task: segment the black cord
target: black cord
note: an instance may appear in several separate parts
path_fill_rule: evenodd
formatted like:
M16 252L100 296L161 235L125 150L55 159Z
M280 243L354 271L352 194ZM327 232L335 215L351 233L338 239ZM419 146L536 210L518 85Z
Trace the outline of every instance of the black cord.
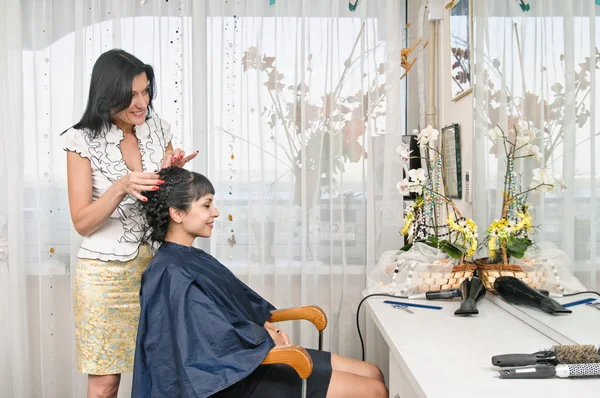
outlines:
M564 294L563 297L568 297L583 294L595 294L599 296L600 296L600 293L596 291L580 291L582 292L578 292L569 294Z
M362 336L360 329L359 318L359 314L361 306L365 300L371 297L390 297L398 299L408 299L408 296L397 296L390 294L378 293L374 293L376 294L371 294L364 297L360 302L357 309L356 318L356 324L361 344L362 356L362 360L365 361L365 351L364 344Z

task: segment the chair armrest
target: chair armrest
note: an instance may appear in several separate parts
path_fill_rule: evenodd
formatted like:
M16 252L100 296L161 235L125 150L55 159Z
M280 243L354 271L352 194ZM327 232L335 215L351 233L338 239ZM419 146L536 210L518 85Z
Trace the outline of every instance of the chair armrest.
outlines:
M323 310L317 306L302 306L285 309L276 310L271 313L272 315L269 321L273 323L278 322L292 320L307 320L314 324L318 331L323 331L327 325L327 318Z
M307 379L312 372L313 364L312 359L306 350L301 346L290 344L291 345L279 346L274 348L270 351L260 365L277 364L284 364L292 367L298 374L300 378Z

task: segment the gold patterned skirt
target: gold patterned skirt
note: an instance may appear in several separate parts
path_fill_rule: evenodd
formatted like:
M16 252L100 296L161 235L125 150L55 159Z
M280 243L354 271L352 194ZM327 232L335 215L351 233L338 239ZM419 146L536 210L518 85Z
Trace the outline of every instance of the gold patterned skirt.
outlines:
M75 330L78 372L95 375L119 374L133 371L135 345L140 312L139 295L142 274L152 259L152 252L149 245L140 245L137 256L128 262L78 259L74 287L74 308Z

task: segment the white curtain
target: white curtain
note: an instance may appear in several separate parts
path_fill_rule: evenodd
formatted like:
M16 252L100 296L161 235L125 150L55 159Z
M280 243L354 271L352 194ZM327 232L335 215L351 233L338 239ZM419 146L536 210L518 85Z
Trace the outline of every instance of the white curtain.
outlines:
M518 2L474 2L475 119L474 140L474 215L478 224L487 226L494 219L500 216L502 182L504 166L502 149L497 148L486 138L486 132L497 124L506 132L519 121L538 133L536 143L541 149L541 159L538 165L532 159L517 165L524 174L523 184L528 184L527 177L535 167L547 168L564 180L567 187L566 191L532 195L528 199L534 206L534 224L540 226L535 236L535 240L552 242L568 254L576 274L587 287L595 290L600 282L600 163L599 125L595 117L600 110L597 100L599 92L598 80L600 32L598 28L598 8L593 0L535 0L521 6Z
M399 50L403 46L404 4L379 0L361 0L356 11L350 12L347 0L327 2L314 0L240 1L136 1L0 0L0 46L0 246L0 397L72 397L85 395L86 378L76 372L72 312L71 273L80 239L72 228L68 208L64 152L59 134L78 120L85 106L92 66L101 53L112 48L123 48L155 67L158 91L154 109L174 127L174 146L201 153L189 167L205 174L215 183L221 219L211 240L196 242L217 257L249 285L280 308L308 304L321 305L330 321L325 336L325 349L359 358L360 348L354 324L355 311L368 269L389 247L400 247L401 199L395 188L400 169L395 151L404 130L403 86L399 80ZM294 342L316 349L318 336L311 327L298 323L285 326ZM129 396L129 378L126 374L119 396Z

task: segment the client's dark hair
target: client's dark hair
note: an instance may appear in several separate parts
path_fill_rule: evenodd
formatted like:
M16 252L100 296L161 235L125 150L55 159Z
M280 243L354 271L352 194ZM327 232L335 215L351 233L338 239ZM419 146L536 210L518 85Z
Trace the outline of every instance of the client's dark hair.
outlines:
M189 211L191 203L207 195L216 193L212 184L205 176L198 173L189 171L179 167L173 166L174 167L164 168L157 173L164 182L157 191L148 191L143 194L149 199L145 206L146 216L148 224L145 235L146 240L162 243L167 232L170 219L169 208L173 207L183 211Z

